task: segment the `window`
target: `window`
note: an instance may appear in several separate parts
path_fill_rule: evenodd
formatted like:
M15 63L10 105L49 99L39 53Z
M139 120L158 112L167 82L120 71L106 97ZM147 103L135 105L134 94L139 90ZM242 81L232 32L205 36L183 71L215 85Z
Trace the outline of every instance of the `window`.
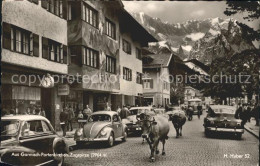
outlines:
M116 59L112 57L108 56L106 56L106 71L112 73L116 73Z
M34 56L39 56L39 36L30 32L4 22L3 23L3 48L4 48L21 53Z
M91 25L95 27L98 27L98 12L88 5L84 3L82 10L82 19Z
M164 81L164 89L167 90L168 90L168 83Z
M142 73L137 72L136 75L136 83L141 84L142 84Z
M92 50L94 49L87 48L83 48L83 64L89 66L96 68L99 68L99 55L98 51Z
M136 49L136 57L137 59L142 60L142 56L141 49L137 48Z
M127 80L128 81L132 81L132 70L128 68L124 67L123 68L123 79Z
M144 79L143 81L143 85L144 89L153 89L153 79Z
M123 39L123 43L122 41L123 47L123 51L127 53L127 54L131 54L131 44L127 41Z
M116 39L116 27L114 23L108 19L106 17L105 24L105 34L114 39Z
M30 40L30 32L27 31L13 26L11 32L11 50L22 53L27 54L29 55L30 45L29 46Z
M56 62L61 63L67 64L67 46L61 44L55 41L42 37L42 58Z
M59 0L42 0L41 2L41 6L46 9L50 12L60 17L64 17L65 19L63 12L62 14L63 10L63 1Z

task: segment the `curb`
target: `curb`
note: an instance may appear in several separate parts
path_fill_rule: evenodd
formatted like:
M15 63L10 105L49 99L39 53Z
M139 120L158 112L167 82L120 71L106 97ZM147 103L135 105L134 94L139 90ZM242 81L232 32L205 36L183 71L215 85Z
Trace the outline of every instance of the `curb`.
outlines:
M243 128L254 136L259 139L259 135L258 135L247 126L246 126Z

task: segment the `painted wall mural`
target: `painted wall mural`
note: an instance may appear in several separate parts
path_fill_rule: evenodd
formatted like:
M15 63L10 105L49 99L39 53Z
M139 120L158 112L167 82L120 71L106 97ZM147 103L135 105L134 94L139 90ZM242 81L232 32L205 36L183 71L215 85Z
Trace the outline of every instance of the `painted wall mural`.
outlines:
M106 91L111 91L115 90L115 91L120 89L119 80L120 73L119 62L119 24L117 12L114 10L109 9L104 5L100 5L95 7L98 12L99 23L98 27L94 27L86 22L80 19L72 20L68 22L68 41L70 46L82 46L90 48L95 50L99 52L99 69L94 68L84 65L80 68L72 65L68 66L74 68L69 71L74 71L73 74L75 74L75 69L79 73L81 73L87 77L84 78L89 78L82 84L82 88L86 89L90 89ZM104 28L106 17L107 18L114 22L116 26L116 39L112 39L104 33L105 26ZM106 72L106 56L110 56L116 59L116 70L115 74Z

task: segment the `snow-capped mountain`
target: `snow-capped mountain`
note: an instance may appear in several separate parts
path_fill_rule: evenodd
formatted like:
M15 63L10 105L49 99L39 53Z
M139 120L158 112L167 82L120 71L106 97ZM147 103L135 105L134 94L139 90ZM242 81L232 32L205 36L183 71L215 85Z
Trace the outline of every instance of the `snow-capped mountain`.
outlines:
M211 63L215 58L225 56L230 56L235 53L240 52L246 49L255 49L254 45L249 41L243 38L241 27L238 25L236 20L231 19L211 18L203 20L190 20L183 23L172 24L167 22L163 22L160 18L153 18L143 13L132 13L133 17L149 31L153 35L161 42L155 43L149 43L149 49L155 53L168 51L178 53L178 56L182 59L188 58L189 59L193 59L195 58L204 63Z

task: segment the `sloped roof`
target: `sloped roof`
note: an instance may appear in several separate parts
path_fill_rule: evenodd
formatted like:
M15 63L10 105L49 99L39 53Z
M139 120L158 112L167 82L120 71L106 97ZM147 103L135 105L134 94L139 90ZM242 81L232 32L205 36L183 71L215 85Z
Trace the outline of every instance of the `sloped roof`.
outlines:
M162 67L168 67L170 61L172 57L172 54L151 54L149 55L145 55L143 58L143 59L148 58L153 59L149 62L151 63L144 63L143 66L145 68L151 68L155 67L156 68L161 67L162 64Z

